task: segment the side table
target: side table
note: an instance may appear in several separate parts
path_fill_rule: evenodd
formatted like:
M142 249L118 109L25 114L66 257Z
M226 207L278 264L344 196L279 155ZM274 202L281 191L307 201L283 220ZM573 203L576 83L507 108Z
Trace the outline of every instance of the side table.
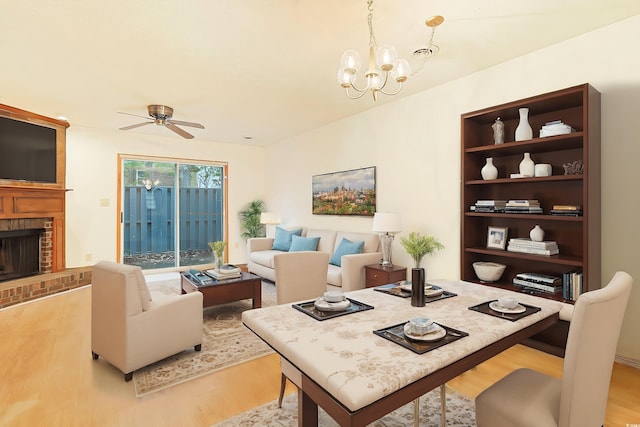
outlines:
M407 269L405 266L393 265L389 267L384 267L380 264L365 265L365 284L367 288L379 286L400 281L407 279Z

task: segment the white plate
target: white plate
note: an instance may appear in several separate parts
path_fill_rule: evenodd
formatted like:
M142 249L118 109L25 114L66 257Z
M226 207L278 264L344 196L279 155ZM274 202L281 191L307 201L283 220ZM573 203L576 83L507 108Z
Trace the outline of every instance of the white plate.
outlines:
M320 297L314 301L314 305L318 310L323 311L343 311L347 309L351 306L351 301L347 299L343 301L339 302L328 302L323 299L325 298Z
M490 309L491 309L498 312L508 314L517 314L522 313L526 311L525 307L519 304L515 307L510 309L508 308L503 307L496 301L494 301L489 304Z
M426 342L437 341L445 337L447 333L446 329L445 329L438 325L436 325L433 331L429 333L422 335L413 335L409 330L410 326L408 322L404 326L404 332L405 336L413 340L418 341L422 341Z
M439 287L431 285L425 285L425 296L428 298L433 298L439 296L443 294L444 290ZM407 292L412 292L412 286L409 282L409 284L404 284L398 285L401 289Z

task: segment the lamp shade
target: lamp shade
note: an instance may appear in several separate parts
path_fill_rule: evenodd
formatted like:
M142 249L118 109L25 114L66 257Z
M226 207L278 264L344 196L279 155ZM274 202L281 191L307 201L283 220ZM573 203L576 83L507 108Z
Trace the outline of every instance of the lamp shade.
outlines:
M281 221L280 216L272 212L262 212L260 216L260 223L263 224L280 224Z
M400 215L397 213L382 213L376 212L374 215L372 231L376 232L387 233L397 233L401 231L402 227Z

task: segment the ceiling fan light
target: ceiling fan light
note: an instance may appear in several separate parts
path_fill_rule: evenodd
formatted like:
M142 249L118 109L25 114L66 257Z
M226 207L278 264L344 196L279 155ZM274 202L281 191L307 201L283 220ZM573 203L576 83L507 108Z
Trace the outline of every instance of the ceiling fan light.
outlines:
M355 50L352 49L344 51L342 56L340 64L340 68L348 71L354 74L360 69L361 65L360 54Z
M376 56L376 63L379 68L384 71L388 71L392 70L397 57L395 48L390 45L382 45L378 50Z
M402 82L406 81L408 77L411 73L411 68L409 62L405 59L401 58L396 61L396 65L391 73L396 82L402 83Z

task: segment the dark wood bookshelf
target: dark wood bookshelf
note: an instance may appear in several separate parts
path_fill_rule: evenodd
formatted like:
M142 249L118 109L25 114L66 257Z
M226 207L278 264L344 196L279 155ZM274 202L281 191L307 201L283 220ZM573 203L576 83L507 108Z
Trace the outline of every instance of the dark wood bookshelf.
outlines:
M461 121L461 280L512 290L522 291L511 283L517 273L532 272L560 276L564 273L578 269L583 271L583 292L601 287L600 245L600 93L588 84L576 86L462 114ZM487 231L489 226L508 228L507 238L529 238L529 232L537 224L545 230L545 240L557 241L561 253L551 256L537 255L487 248ZM542 214L474 212L469 209L478 200L508 200L512 199L538 199L543 210ZM519 172L519 165L526 151L536 163L552 164L552 175L547 177L509 178ZM482 283L475 274L472 264L478 261L493 261L507 266L500 280L494 283ZM529 122L533 130L533 139L514 142L515 130L519 122L519 108L529 108ZM559 119L576 130L572 133L541 138L537 137L543 124ZM553 205L582 205L582 216L561 216L549 214ZM483 180L480 172L488 157L492 157L498 172L498 179ZM504 125L505 144L494 144L492 125L499 116ZM565 175L563 164L581 160L583 164L583 174ZM564 301L561 294L539 294L544 297Z

